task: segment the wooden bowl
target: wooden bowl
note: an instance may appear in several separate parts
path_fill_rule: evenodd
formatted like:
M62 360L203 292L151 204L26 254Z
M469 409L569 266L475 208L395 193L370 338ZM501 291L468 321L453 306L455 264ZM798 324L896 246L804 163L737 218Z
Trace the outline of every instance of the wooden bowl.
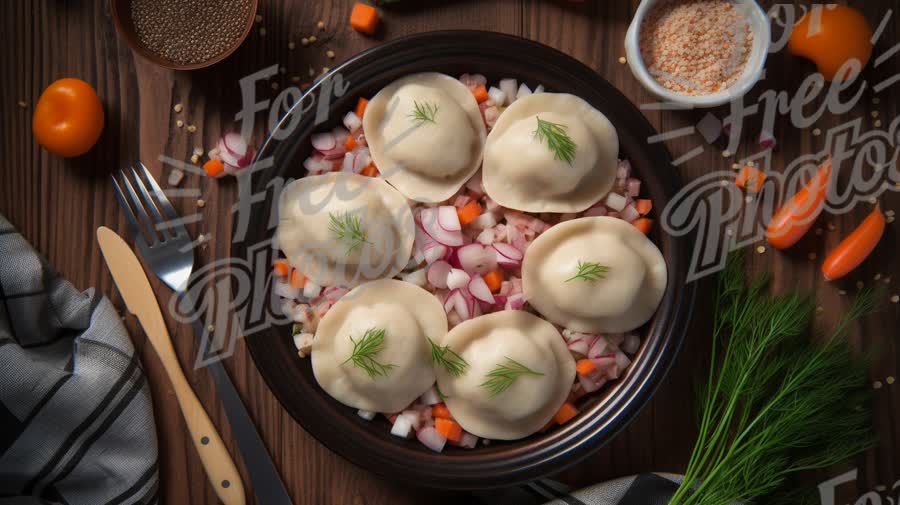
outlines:
M205 61L188 64L180 64L167 59L156 53L140 42L131 14L131 6L132 0L110 0L110 12L117 30L125 39L130 48L142 57L160 66L177 70L194 70L208 67L223 60L233 53L244 41L254 25L258 4L258 0L250 0L250 12L247 18L247 23L242 33L232 46L223 52Z

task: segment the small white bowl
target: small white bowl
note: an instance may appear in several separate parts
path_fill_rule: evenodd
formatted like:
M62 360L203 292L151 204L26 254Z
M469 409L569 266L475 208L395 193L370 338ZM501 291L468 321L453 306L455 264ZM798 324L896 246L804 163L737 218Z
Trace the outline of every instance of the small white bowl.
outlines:
M644 87L663 100L680 104L692 108L701 108L714 107L728 102L747 93L761 77L771 42L771 29L767 15L755 0L729 0L738 8L745 12L754 37L750 55L742 74L735 83L724 91L705 95L693 96L673 92L657 82L644 65L639 46L640 27L648 11L659 0L642 0L627 31L625 39L625 47L628 64L634 75Z

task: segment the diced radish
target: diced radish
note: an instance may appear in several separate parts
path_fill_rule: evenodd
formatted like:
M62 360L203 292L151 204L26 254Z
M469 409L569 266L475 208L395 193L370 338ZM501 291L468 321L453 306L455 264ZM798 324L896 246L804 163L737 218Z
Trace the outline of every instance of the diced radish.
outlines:
M333 129L332 132L335 138L336 144L343 145L350 134L347 129L339 126Z
M408 417L404 417L398 416L394 422L390 432L393 435L403 438L410 438L413 431L413 427L411 421Z
M319 295L322 288L310 280L308 278L303 288L303 296L310 299L315 297Z
M589 344L587 340L582 338L578 338L568 342L568 347L571 352L577 354L581 356L587 356Z
M413 429L419 429L421 426L421 419L419 411L413 410L405 410L398 415L397 421L403 418L408 419Z
M622 352L618 351L615 357L616 362L620 370L624 370L631 364L631 360Z
M241 135L235 132L227 132L222 139L222 145L228 152L230 154L237 159L242 158L247 153L248 145L247 143Z
M321 133L312 135L311 139L312 147L321 152L333 150L336 146L336 140L333 133L327 132L329 133Z
M361 128L362 126L362 120L352 110L343 116L343 124L348 130L352 132Z
M504 93L508 103L512 103L516 99L516 95L518 88L518 84L516 79L502 79L499 83L499 87Z
M436 261L444 258L447 253L448 248L442 244L434 243L430 248L423 250L423 254L425 262L430 265Z
M338 300L350 291L345 287L336 286L332 286L324 289L322 295L327 299L334 302Z
M499 118L500 114L500 110L495 106L490 106L483 111L483 115L485 124L488 128L493 128Z
M437 215L438 225L444 230L452 232L461 230L461 226L457 212L457 209L453 206L442 206L437 208Z
M497 218L495 214L491 212L484 212L477 217L472 221L469 224L470 227L477 230L484 230L490 228L494 226L498 223Z
M629 196L634 197L639 196L640 192L641 185L641 181L635 178L628 178L626 181L626 189Z
M467 272L482 274L496 269L497 265L497 255L493 250L489 249L478 243L473 243L464 246L456 250L456 256L460 267Z
M473 88L477 87L479 85L486 85L487 82L486 77L480 74L464 74L459 77L460 81L468 87Z
M433 386L421 396L419 400L425 405L434 405L441 402L440 396L438 394L436 388Z
M471 279L470 275L463 270L452 268L447 277L447 287L452 290L458 290L466 287Z
M609 379L614 379L618 378L618 367L616 363L616 359L615 354L606 354L595 358L589 358L597 365L598 373L606 375Z
M632 222L639 218L640 214L635 207L634 204L628 204L622 211L620 214L620 218L628 222Z
M369 411L360 409L357 413L360 417L366 420L371 421L376 415L376 413L374 412Z
M446 438L442 435L433 427L426 427L417 431L416 434L417 439L424 445L433 451L441 453L446 443Z
M622 350L628 354L632 354L636 353L639 349L641 344L641 340L639 335L635 334L629 334L625 336L625 339L622 345Z
M427 279L426 273L426 269L422 268L408 273L402 274L401 277L404 281L411 283L420 287L425 287Z
M492 229L485 229L476 237L475 241L484 245L490 245L494 243L495 239L495 231Z
M291 285L287 282L277 281L273 287L274 293L284 298L291 299L291 300L298 299L300 295L300 289L291 287Z
M480 276L476 275L468 282L468 290L470 294L478 300L492 304L496 302L491 292L484 279Z
M488 95L490 100L494 105L501 106L505 103L506 99L506 95L504 91L496 87L491 86L488 90Z
M586 356L590 359L598 358L604 355L610 351L607 350L608 344L607 339L602 336L596 336L592 342Z
M467 432L463 432L459 442L455 444L459 446L468 449L472 449L476 447L478 441L478 437L473 434Z
M458 316L460 320L465 320L469 319L474 308L474 298L464 296L460 289L456 289L451 292L444 304L444 308L448 315L448 320L452 312Z
M497 242L492 245L497 254L497 261L498 265L510 267L518 266L523 258L523 255L521 251L512 245Z
M444 245L451 246L459 246L463 245L463 237L460 230L447 230L441 227L438 222L438 210L434 208L422 208L420 215L420 222L425 232L435 241ZM451 207L454 211L455 216L455 209Z
M629 177L631 170L630 162L627 160L619 160L617 167L617 179L625 180Z
M604 201L605 205L611 209L617 211L622 211L625 207L627 203L625 197L616 193L610 192L606 197Z
M590 393L599 390L605 382L605 379L600 379L600 381L596 382L590 378L577 374L578 380L583 389L586 393Z
M521 83L517 91L516 95L516 99L520 99L525 97L531 95L532 93L531 89L524 83Z
M451 270L451 265L445 261L439 260L430 264L427 269L427 274L426 272L428 283L439 289L447 289L447 284L448 276Z
M524 297L521 293L517 293L508 297L505 306L505 310L521 310L524 306Z

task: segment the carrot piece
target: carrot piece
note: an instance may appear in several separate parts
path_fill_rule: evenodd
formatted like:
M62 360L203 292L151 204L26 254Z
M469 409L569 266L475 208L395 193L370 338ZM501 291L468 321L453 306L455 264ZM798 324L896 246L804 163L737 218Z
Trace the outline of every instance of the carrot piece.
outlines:
M348 135L345 141L344 146L345 150L349 152L356 148L359 145L353 135Z
M640 218L632 222L632 223L636 228L646 235L650 233L653 224L653 220L646 218Z
M874 249L880 240L885 230L886 220L880 209L880 205L876 205L876 207L868 217L827 256L822 266L822 272L827 280L834 280L844 276L863 262Z
M304 274L303 274L298 270L294 269L291 275L290 285L294 288L302 288L305 286L307 279Z
M222 161L215 159L210 159L202 167L208 176L215 177L224 171L224 165Z
M564 424L570 420L578 414L578 410L572 403L566 402L560 408L554 416L554 420L559 424Z
M777 211L767 226L767 241L773 246L779 249L785 249L795 244L811 227L823 208L829 186L832 167L830 158L819 167L818 171L803 188L799 191Z
M638 199L635 203L635 207L637 211L638 211L640 215L646 215L651 211L653 207L652 200L648 199Z
M436 418L447 419L453 419L451 414L450 414L449 410L444 403L439 403L432 406L432 417Z
M377 11L374 7L362 3L356 2L352 9L350 19L350 24L353 29L359 32L370 35L374 35L379 23L379 19Z
M459 424L450 419L440 418L435 418L435 430L442 435L449 441L459 441L462 435L462 430Z
M360 97L356 106L355 110L355 114L361 119L362 119L367 106L369 101L365 98Z
M377 167L371 162L361 171L361 175L369 177L377 177L379 174Z
M457 210L458 217L461 225L465 225L468 224L477 218L482 213L482 209L478 202L474 200L471 200L465 205Z
M767 175L762 171L748 164L744 166L735 181L736 185L754 193L762 190L762 186L767 177Z
M576 366L576 370L579 375L585 376L589 374L597 368L596 364L592 360L588 359L582 359L577 361Z
M278 277L288 277L290 270L286 261L282 260L279 260L274 263L273 267L274 273Z
M472 91L473 94L477 102L480 103L485 102L489 97L487 90L485 85L477 85Z
M484 275L483 277L485 281L492 293L496 293L500 291L504 277L503 273L500 271L493 271Z

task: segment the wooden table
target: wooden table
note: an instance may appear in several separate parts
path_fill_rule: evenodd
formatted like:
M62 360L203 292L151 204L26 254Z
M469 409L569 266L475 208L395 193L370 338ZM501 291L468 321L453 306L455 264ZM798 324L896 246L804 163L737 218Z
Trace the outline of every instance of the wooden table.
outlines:
M639 104L654 101L618 60L624 53L622 40L638 1L597 1L575 6L547 0L526 0L405 2L384 12L384 30L376 38L366 38L348 28L350 0L291 1L261 0L259 13L263 18L240 49L225 62L205 71L172 72L136 58L114 29L106 1L15 0L7 3L0 26L5 36L0 52L0 160L0 210L64 276L80 288L98 287L121 309L123 305L102 262L93 232L102 224L125 233L125 225L109 182L109 172L141 159L161 178L160 154L187 161L194 146L212 147L241 105L237 78L278 62L286 71L273 80L284 88L296 74L305 83L310 67L318 71L382 41L421 31L455 28L494 30L523 36L553 46L583 61ZM336 456L303 431L282 409L258 373L242 342L228 367L296 503L410 504L459 502L459 496L423 491L376 477ZM695 434L693 380L706 369L709 350L710 282L703 281L694 324L674 370L642 413L615 441L585 462L557 476L575 487L635 473L651 471L682 472ZM891 295L900 290L896 254L900 244L893 224L873 258L839 286L825 283L817 272L817 262L869 211L861 205L850 214L822 219L823 237L803 242L798 251L751 253L751 269L772 271L775 289L794 287L814 290L824 312L819 319L832 325L850 302L837 289L852 289L858 279L872 285L876 273L897 279L886 285ZM97 148L79 159L64 160L39 149L31 134L31 114L42 89L54 79L77 76L94 85L106 104L106 129ZM127 320L151 383L160 443L161 497L170 504L215 503L178 411L172 391L157 359L131 317ZM877 485L891 486L900 476L899 385L885 386L874 393L878 446L847 466L829 472L832 476L855 466L861 468L858 483L843 486L849 502ZM233 180L206 180L189 175L183 186L202 188L204 220L188 227L191 234L211 233L211 244L197 253L203 264L229 254L231 222L230 207L237 195ZM878 349L878 360L871 373L873 381L896 375L900 349L897 343L898 305L886 301L883 311L860 324L853 337L861 349ZM188 327L170 324L178 353L192 383L234 454L238 454L206 371L191 371L196 344ZM702 144L704 153L677 168L686 179L732 164L721 155L722 145L709 146L697 134L667 142L675 159ZM793 128L783 116L776 124L775 168L804 153L822 148L823 138ZM782 52L771 57L766 81L753 92L753 98L764 88L792 90L814 67ZM886 125L897 114L897 87L881 92L881 105L872 105L868 98L841 118L827 114L814 126L824 129L852 117L861 117L871 127L870 110L879 110ZM660 132L696 124L706 112L644 110ZM894 12L876 49L876 55L893 46L900 33L900 17ZM900 71L896 56L878 68L865 70L869 82L877 82ZM851 2L865 11L874 26L888 7L859 0ZM195 197L175 202L183 215L196 213ZM900 209L897 193L881 198L886 209ZM174 125L178 117L198 127L194 135ZM753 140L743 142L739 156L759 149ZM315 34L319 42L302 48L300 38ZM153 278L159 296L168 297L170 292ZM820 254L816 263L807 259L808 251ZM184 104L184 113L172 112L175 103ZM335 61L325 57L328 48L337 54ZM726 109L713 111L723 118Z

